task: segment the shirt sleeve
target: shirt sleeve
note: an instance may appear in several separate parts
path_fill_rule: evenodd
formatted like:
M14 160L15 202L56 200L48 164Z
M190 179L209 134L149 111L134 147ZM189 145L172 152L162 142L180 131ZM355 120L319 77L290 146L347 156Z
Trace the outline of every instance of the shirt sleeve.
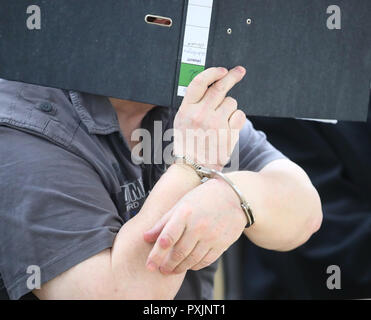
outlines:
M83 261L112 246L115 237L123 223L115 206L96 171L82 158L42 138L10 128L0 126L0 179L1 183L0 204L0 273L7 291L11 299L18 299L31 291L28 281L30 274L26 272L31 265L40 268L41 285Z
M268 164L273 161L281 159L287 159L285 156L268 142L265 134L261 131L257 131L248 119L240 133L240 137L238 145L232 154L230 165L226 169L226 171L241 170L258 172L264 168Z

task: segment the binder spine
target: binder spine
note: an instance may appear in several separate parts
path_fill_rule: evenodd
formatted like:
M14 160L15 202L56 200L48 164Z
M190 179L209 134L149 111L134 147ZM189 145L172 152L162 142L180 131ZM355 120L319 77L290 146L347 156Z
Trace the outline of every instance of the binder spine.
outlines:
M186 89L194 77L205 69L210 31L210 26L213 9L214 0L190 0L185 2L184 26L182 32L182 36L180 44L178 59L177 82L174 89L175 100L179 102L182 97L184 97Z
M181 65L182 54L186 23L187 10L188 6L190 0L184 0L182 19L181 25L182 25L180 37L179 42L178 52L177 59L177 64L175 80L173 86L173 97L172 101L171 106L178 109L182 101L177 95L178 89L178 84Z
M217 18L219 15L219 0L214 0L213 3L211 19L210 26L210 31L209 35L208 48L205 67L208 68L215 66L215 62L213 58L213 48L215 47L215 43L217 34L217 25L218 21Z

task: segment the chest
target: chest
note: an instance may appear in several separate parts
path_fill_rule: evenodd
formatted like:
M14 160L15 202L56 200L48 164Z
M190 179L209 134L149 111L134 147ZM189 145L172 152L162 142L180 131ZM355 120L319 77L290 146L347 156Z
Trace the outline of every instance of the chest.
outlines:
M112 200L115 205L120 216L125 222L132 218L140 211L152 188L165 171L165 167L160 165L142 164L138 164L138 159L133 160L131 152L128 146L120 134L102 137L99 142L102 157L99 165L103 167L100 171L102 180Z

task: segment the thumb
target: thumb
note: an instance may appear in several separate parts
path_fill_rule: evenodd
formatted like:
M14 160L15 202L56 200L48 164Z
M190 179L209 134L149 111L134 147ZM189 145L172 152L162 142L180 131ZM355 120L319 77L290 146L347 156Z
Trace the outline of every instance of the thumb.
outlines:
M167 223L170 219L172 215L172 210L171 210L163 216L151 229L145 232L143 236L145 241L149 243L153 243L156 242L157 239L161 233L163 229Z

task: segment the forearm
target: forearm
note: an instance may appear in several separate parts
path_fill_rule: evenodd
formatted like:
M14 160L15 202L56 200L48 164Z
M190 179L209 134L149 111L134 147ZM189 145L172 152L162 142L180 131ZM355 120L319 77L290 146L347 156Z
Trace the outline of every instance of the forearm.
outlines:
M185 274L165 276L158 272L151 272L145 267L148 256L153 246L146 243L143 238L143 233L153 226L182 196L200 184L200 180L197 175L178 165L169 169L155 186L139 214L124 225L115 239L113 247L102 252L80 263L43 285L41 289L33 291L38 298L55 300L68 299L117 299L122 300L129 299L173 299L183 282Z
M285 251L291 250L301 245L307 241L313 233L317 231L321 223L322 217L321 203L317 192L303 170L288 160L281 160L272 163L260 172L256 173L244 171L232 173L228 175L231 179L240 189L251 206L253 210L256 222L251 228L245 230L246 236L257 245L270 250Z
M146 243L143 239L143 233L149 229L167 212L187 193L196 187L200 184L200 180L196 174L189 168L177 165L170 168L159 181L151 192L143 207L136 217L125 224L116 238L111 252L112 270L115 276L116 280L124 285L123 292L130 293L127 298L133 299L140 298L165 299L171 299L175 296L183 281L185 274L165 276L158 272L150 272L146 267L146 261L153 245Z

